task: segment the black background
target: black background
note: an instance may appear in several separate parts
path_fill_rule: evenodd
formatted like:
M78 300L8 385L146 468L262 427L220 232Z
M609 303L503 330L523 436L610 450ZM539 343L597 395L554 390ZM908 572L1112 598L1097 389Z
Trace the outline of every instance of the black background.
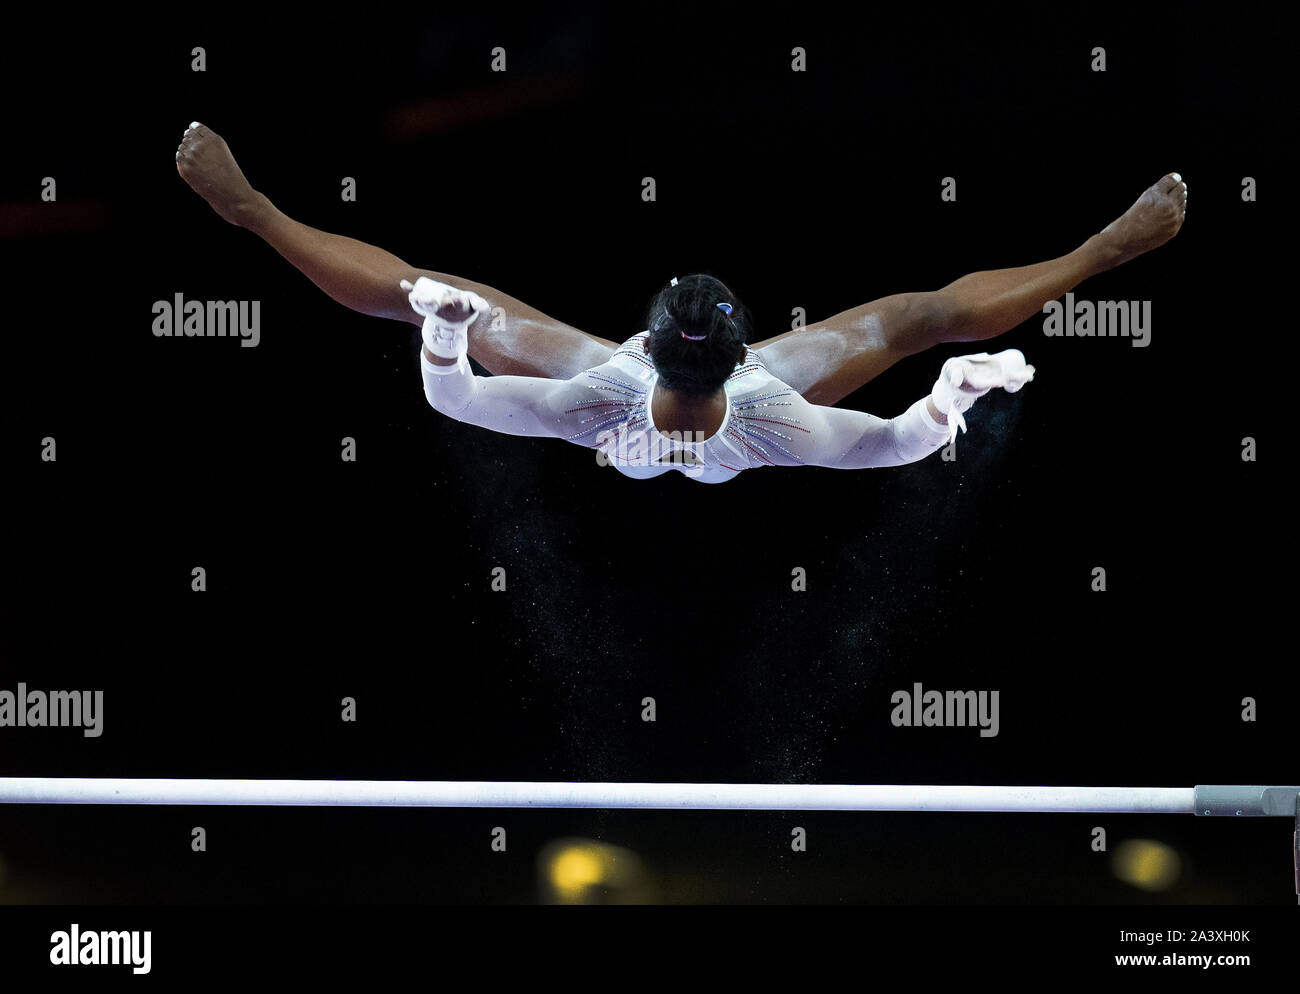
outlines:
M1280 135L1293 104L1272 16L1246 7L1216 18L1170 10L1059 14L1009 8L990 13L657 8L632 15L555 5L542 12L377 12L289 19L118 17L79 31L17 27L9 39L4 177L11 522L11 632L0 687L105 689L105 735L90 740L71 730L0 729L2 775L1156 785L1296 782L1288 543L1290 217ZM635 333L647 299L672 275L709 270L730 283L768 337L788 329L792 306L816 320L876 297L1064 254L1112 219L1164 171L1179 170L1198 196L1176 241L1079 289L1089 299L1152 300L1153 340L1044 338L1037 318L999 340L1039 368L1033 385L979 402L956 459L867 472L769 469L712 488L679 476L629 481L576 446L500 436L441 418L423 401L412 326L356 315L328 299L252 234L224 224L176 175L172 153L193 118L226 136L250 181L293 218L390 249L412 264L490 283L571 324L619 342ZM600 838L640 854L664 903L1290 904L1288 823L1159 817L7 807L0 815L3 903L532 902L540 898L536 854L557 837ZM1001 691L1001 733L892 727L889 696L912 685ZM153 337L151 302L185 298L261 300L262 343ZM1173 889L1151 895L1122 884L1088 842L1099 823L1112 840L1155 837L1178 850L1184 869ZM844 403L889 417L923 394L953 347L904 361ZM415 136L402 131L403 112L433 99L463 115ZM508 827L508 854L488 851L492 826ZM209 852L189 852L192 825L208 828ZM58 204L38 202L43 176L58 179ZM342 696L358 699L358 723L337 720ZM809 852L790 852L791 826L809 830ZM58 439L57 464L35 456L45 435ZM508 49L508 73L488 71L494 45ZM341 177L357 178L359 202L340 202ZM940 202L941 177L957 177L958 202ZM808 49L808 72L790 72L792 47ZM339 461L342 437L357 438L358 462ZM1258 439L1259 462L1241 462L1242 437ZM209 591L190 592L193 566L207 568ZM641 177L657 178L658 202L641 202ZM1242 176L1258 180L1258 203L1241 201ZM206 47L207 72L189 70L192 46ZM791 568L808 570L807 592L790 591ZM1089 70L1095 45L1107 48L1107 72ZM658 721L639 720L644 696L657 699ZM1240 720L1245 696L1259 701L1259 721ZM489 590L495 566L507 570L508 592ZM1088 586L1100 564L1110 590Z

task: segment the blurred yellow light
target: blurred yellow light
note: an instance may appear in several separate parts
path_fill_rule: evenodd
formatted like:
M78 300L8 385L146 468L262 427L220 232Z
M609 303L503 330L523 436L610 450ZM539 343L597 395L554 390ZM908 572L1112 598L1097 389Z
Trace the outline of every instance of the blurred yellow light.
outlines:
M1112 870L1119 879L1135 887L1150 891L1166 890L1176 882L1181 873L1181 861L1176 851L1168 845L1154 840L1136 839L1123 841L1116 849L1112 858Z
M577 904L618 904L653 903L658 897L653 880L638 855L626 848L597 840L577 837L563 837L546 844L538 854L539 896L544 903Z
M599 853L588 847L572 846L557 853L551 861L550 874L552 884L560 894L566 897L576 896L586 888L599 883L605 879L605 865Z

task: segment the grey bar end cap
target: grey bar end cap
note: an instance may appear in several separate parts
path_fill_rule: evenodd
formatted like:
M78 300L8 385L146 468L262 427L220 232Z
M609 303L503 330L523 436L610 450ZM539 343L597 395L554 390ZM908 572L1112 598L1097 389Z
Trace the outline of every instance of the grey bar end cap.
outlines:
M1220 785L1199 785L1194 788L1194 806L1196 816L1232 816L1236 817L1275 816L1295 817L1297 798L1300 794L1300 786Z

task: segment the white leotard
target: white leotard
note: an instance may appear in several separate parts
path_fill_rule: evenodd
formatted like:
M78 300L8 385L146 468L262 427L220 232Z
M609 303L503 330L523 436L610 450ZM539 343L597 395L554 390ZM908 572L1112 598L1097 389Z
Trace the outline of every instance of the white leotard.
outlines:
M607 362L566 380L513 376L475 377L463 355L456 366L435 366L420 353L426 397L435 409L458 420L508 434L559 438L599 450L601 462L609 462L631 478L650 478L674 469L702 482L725 482L744 470L766 466L814 465L839 468L892 467L919 460L943 445L950 437L950 427L939 424L928 414L924 397L898 417L887 420L862 412L811 404L789 386L771 375L757 352L750 348L724 385L728 405L720 429L706 439L661 434L654 426L650 403L659 377L643 344L645 331L621 345Z

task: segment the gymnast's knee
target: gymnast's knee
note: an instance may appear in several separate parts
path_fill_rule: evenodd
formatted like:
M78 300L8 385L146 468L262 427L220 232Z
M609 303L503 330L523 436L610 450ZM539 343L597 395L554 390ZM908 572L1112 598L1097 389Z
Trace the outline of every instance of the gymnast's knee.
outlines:
M883 338L887 349L912 356L944 342L963 340L959 337L965 318L959 301L946 290L911 293L899 313L886 318L883 323Z

